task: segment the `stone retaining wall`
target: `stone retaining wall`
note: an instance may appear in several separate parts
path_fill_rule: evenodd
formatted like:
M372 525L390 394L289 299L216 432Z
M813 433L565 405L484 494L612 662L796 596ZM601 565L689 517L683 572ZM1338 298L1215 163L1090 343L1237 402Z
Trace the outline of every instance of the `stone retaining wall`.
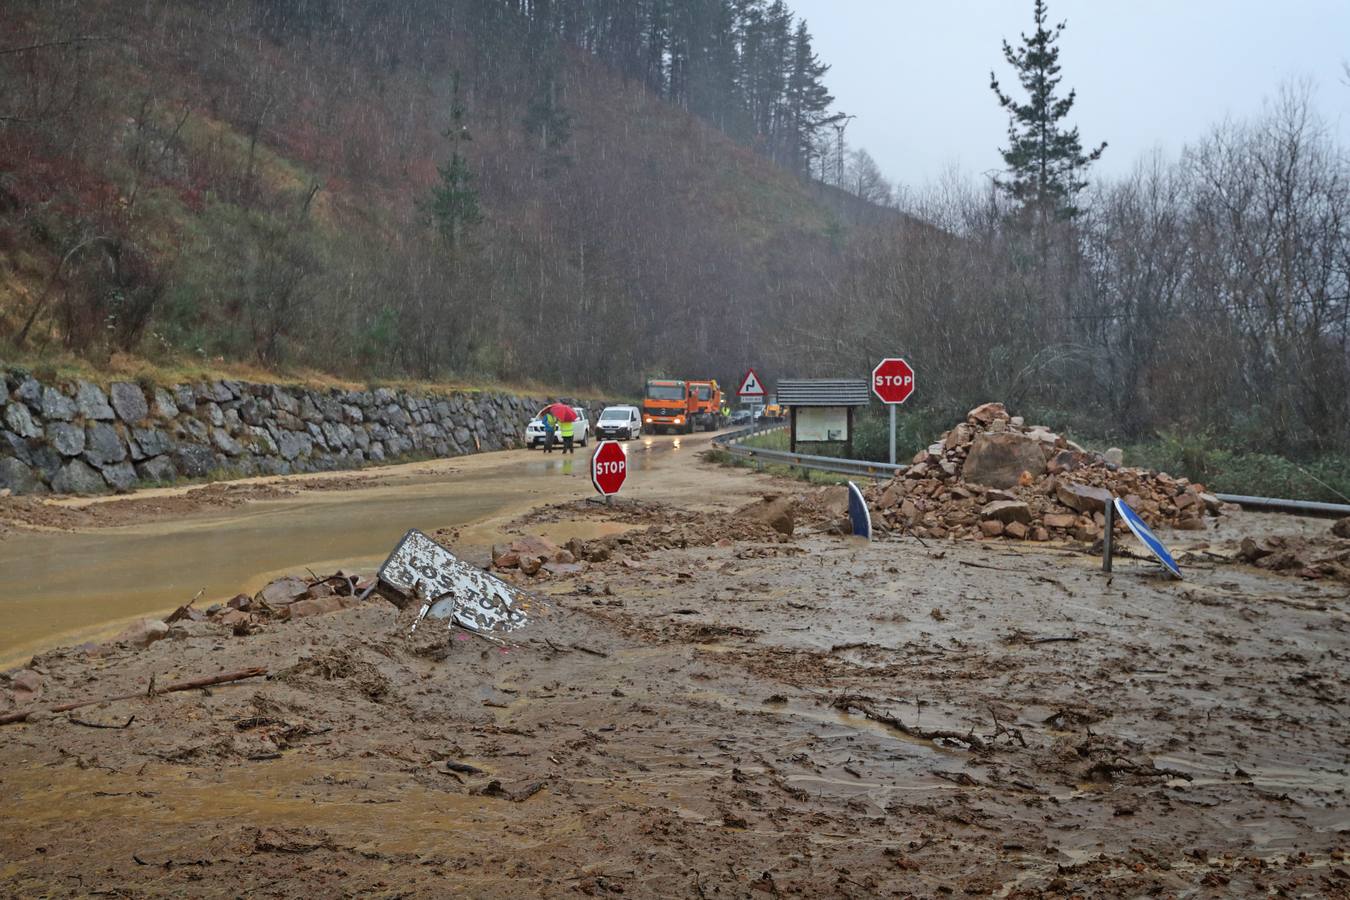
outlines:
M161 387L121 381L104 386L82 380L46 385L24 371L9 371L0 376L0 488L16 493L96 493L193 478L302 473L352 468L407 457L451 456L523 446L525 424L546 400L485 391L422 395L385 388L361 391L219 381Z

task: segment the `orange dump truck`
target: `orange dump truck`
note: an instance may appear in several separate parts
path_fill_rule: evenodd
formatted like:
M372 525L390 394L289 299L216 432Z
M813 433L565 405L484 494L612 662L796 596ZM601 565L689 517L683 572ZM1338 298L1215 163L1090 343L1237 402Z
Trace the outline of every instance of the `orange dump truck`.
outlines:
M644 428L656 432L692 433L697 428L716 430L723 422L722 410L723 396L716 382L710 380L696 381L654 379L647 381L642 410Z
M709 431L717 430L725 424L723 413L724 398L716 380L694 381L689 382L693 396L693 413L695 425Z
M693 431L694 403L690 383L682 380L647 380L642 411L644 428L657 432L672 432L689 433Z

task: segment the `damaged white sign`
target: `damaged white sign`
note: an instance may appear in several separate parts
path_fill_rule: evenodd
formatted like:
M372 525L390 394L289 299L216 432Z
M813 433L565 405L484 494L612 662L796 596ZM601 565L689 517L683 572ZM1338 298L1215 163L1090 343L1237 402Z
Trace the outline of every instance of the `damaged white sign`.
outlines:
M378 576L381 581L411 597L419 594L430 606L426 613L428 618L451 619L464 628L480 633L509 632L526 624L527 616L518 603L518 594L510 585L460 560L449 551L418 530L410 530L379 569Z

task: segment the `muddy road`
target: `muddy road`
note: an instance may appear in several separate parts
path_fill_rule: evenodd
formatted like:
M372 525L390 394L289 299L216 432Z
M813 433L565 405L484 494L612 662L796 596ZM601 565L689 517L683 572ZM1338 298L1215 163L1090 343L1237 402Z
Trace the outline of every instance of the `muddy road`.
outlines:
M448 519L419 524L469 559L502 535L583 536L595 559L577 574L541 579L509 574L534 594L532 622L502 647L443 625L407 634L411 616L383 601L238 632L207 621L176 623L170 637L139 651L126 646L46 651L2 685L37 706L130 693L207 674L264 666L269 675L219 687L121 700L0 727L0 894L20 896L627 896L634 897L911 896L1350 896L1350 703L1346 696L1350 609L1344 585L1292 579L1198 552L1186 559L1187 581L1166 581L1152 563L1123 556L1109 579L1076 547L895 538L864 545L830 532L831 495L812 491L791 538L731 512L760 492L803 489L652 446L652 482L634 477L632 503L611 508L582 502L590 483L558 472L464 524ZM505 457L453 461L457 474L379 470L371 482L186 513L188 523L247 518L255 505L324 502L461 478L461 491L491 494ZM42 536L58 542L113 531L180 527L177 517ZM375 559L392 541L382 534L346 558L321 546L309 553L321 561ZM269 567L242 565L231 593Z
M136 617L168 612L202 590L204 599L225 599L240 591L253 592L277 573L342 567L373 570L407 529L469 528L469 542L484 551L498 535L494 527L535 504L593 496L587 467L591 446L569 456L521 450L322 475L253 479L204 487L151 490L123 496L43 502L18 498L0 498L0 571L13 574L16 584L0 598L0 671L48 647L111 636ZM673 498L705 508L716 507L719 494L740 500L754 492L741 472L696 469L694 456L707 447L711 434L677 438L657 436L627 443L633 472L624 495L647 499Z

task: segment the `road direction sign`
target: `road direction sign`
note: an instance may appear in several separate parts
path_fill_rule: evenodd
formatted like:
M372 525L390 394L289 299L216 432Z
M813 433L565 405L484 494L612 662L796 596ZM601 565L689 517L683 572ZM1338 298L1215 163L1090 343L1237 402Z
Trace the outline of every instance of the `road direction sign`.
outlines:
M766 396L766 391L761 381L753 369L749 369L744 376L737 394L743 398L762 398Z
M591 476L594 487L601 495L610 496L618 493L626 480L627 470L627 462L626 451L621 443L607 440L599 443L592 457L591 464Z
M872 374L872 388L877 397L885 404L900 404L905 402L914 391L914 372L908 363L902 358L887 358L877 365Z
M1119 498L1114 498L1114 505L1116 510L1132 532L1173 576L1179 579L1183 577L1180 568L1167 549L1129 505Z

